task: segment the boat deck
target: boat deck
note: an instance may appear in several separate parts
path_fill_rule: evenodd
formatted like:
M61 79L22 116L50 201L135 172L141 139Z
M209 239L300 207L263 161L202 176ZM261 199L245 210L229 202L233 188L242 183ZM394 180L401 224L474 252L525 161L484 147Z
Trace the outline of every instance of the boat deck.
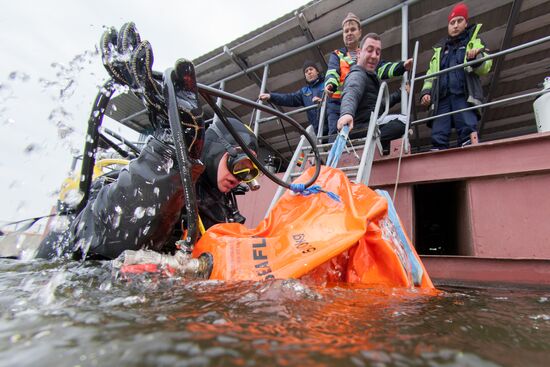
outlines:
M435 281L497 282L525 284L550 284L550 227L547 222L550 211L550 132L527 135L442 151L421 153L403 156L401 163L401 170L395 205L405 228ZM262 177L260 190L238 198L241 211L248 219L247 225L252 228L262 220L276 189L275 184ZM373 164L370 187L374 189L384 189L393 194L399 158L393 157L378 157ZM342 162L348 165L357 164L353 156L342 157Z

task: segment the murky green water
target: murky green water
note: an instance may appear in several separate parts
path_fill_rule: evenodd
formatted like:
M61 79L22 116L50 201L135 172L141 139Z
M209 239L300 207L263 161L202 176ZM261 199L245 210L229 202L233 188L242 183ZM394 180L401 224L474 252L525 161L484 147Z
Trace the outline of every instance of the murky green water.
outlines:
M144 277L130 281L114 279L108 265L95 264L28 262L0 260L0 366L269 366L547 366L550 361L550 291L486 289L445 289L440 296L427 296L409 292L317 287L292 280L255 283L190 282L179 279L148 279Z

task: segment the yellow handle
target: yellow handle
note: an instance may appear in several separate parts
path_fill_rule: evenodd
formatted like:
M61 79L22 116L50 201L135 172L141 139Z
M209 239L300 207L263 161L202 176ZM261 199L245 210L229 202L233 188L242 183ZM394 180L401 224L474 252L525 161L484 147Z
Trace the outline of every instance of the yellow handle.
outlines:
M129 162L129 160L123 159L116 159L112 158L114 159L103 159L96 162L94 167L94 171L93 178L95 178L102 175L103 173L102 169L113 165L127 165Z

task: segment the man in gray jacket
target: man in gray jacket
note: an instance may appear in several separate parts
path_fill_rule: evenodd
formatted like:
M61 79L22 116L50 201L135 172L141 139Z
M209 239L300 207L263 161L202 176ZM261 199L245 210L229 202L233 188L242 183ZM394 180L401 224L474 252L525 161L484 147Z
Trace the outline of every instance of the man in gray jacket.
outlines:
M350 138L357 138L366 134L358 132L352 135L351 131L354 127L358 130L362 130L368 127L371 113L375 108L376 102L381 84L376 72L376 68L380 60L381 52L381 43L379 35L375 33L369 33L362 39L357 64L353 66L345 80L341 105L340 116L337 127L339 131L345 124L350 126ZM404 134L405 126L402 119L396 118L379 126L381 135L380 139L385 153L389 151L390 141L400 137ZM390 106L400 102L401 96L401 91L399 90L390 95Z

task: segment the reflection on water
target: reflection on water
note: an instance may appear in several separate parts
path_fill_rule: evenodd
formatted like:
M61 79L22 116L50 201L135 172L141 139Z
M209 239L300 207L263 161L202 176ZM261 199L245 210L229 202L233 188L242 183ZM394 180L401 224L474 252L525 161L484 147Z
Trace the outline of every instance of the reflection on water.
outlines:
M544 366L550 354L550 291L497 290L493 289L446 289L437 297L410 292L336 287L322 288L293 280L258 283L246 282L232 283L139 277L127 282L113 278L110 267L105 264L52 263L0 260L0 364L11 366L47 365L64 366L130 366L143 365L166 366L436 366Z

